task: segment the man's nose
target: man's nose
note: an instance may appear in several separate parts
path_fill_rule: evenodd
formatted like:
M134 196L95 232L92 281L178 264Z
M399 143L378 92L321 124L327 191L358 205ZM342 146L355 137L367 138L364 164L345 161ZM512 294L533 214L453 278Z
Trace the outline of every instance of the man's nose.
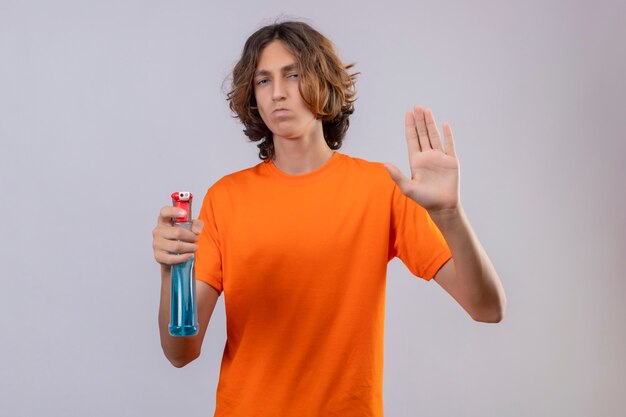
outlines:
M279 101L284 99L286 95L284 81L279 77L277 77L274 81L272 85L273 88L272 93L272 97L274 101Z

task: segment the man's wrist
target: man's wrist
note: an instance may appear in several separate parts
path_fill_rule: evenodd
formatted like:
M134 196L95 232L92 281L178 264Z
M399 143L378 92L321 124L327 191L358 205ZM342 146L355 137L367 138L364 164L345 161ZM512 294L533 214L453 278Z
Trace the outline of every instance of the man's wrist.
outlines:
M163 274L170 274L171 270L171 265L164 264L160 264L161 272Z
M447 208L434 211L428 211L431 218L440 229L450 228L462 223L464 220L464 211L461 205L456 206L458 207L451 208Z

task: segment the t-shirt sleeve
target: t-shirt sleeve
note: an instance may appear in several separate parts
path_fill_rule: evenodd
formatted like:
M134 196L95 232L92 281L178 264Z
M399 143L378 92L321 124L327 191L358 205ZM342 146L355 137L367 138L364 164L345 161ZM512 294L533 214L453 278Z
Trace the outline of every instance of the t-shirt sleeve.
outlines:
M402 193L398 186L394 182L393 187L391 207L390 235L389 250L389 260L397 256L415 276L428 280L432 279L438 271L451 257L451 253L443 236L425 209Z
M217 224L215 218L213 195L212 189L209 189L204 199L202 207L198 218L204 223L204 227L198 238L198 249L195 254L195 278L210 285L217 290L220 295L223 290L222 279L222 254L220 241Z

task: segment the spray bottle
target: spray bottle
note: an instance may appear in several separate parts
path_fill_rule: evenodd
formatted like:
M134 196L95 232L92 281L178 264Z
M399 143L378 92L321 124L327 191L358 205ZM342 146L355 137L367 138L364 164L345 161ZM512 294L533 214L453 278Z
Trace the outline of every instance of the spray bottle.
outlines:
M191 336L197 334L198 328L195 279L193 269L195 256L183 263L173 265L171 269L171 303L169 333L173 336ZM174 206L184 210L187 214L182 217L175 217L174 227L182 227L190 230L192 225L191 206L193 195L189 192L175 192L171 195Z

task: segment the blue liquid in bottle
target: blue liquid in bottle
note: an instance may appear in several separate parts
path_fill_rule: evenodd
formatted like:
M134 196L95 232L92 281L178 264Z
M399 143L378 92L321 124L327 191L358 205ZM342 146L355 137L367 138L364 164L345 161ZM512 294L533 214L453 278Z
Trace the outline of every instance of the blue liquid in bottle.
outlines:
M171 311L169 329L169 333L173 336L191 336L197 334L198 330L197 310L195 284L195 278L193 274L194 256L186 262L172 266L172 270L171 307Z

